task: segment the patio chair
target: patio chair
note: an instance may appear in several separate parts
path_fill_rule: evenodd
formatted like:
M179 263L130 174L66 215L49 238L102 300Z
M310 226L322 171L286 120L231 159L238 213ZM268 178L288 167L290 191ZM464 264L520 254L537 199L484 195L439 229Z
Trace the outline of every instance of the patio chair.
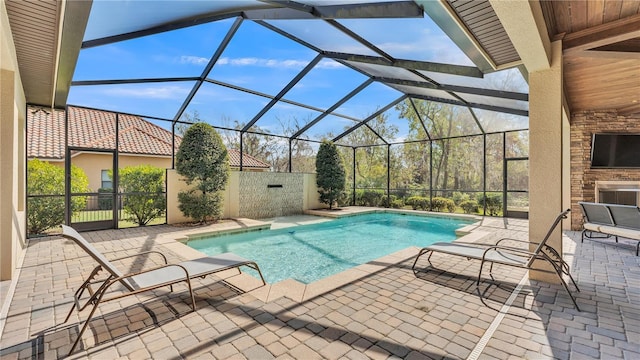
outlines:
M164 261L163 265L133 273L124 274L110 261L74 229L62 224L62 236L75 242L99 264L93 270L74 294L74 303L63 323L68 321L73 311L77 307L79 312L92 305L90 312L69 352L70 355L79 343L86 328L100 303L168 286L173 292L173 285L178 283L185 282L189 291L192 310L196 311L196 304L190 280L198 277L202 278L214 273L230 269L237 268L241 273L240 266L246 266L257 271L264 285L266 285L264 278L256 262L241 257L232 253L226 253L209 257L204 257L175 264L168 264L165 255L157 251L150 251L140 252L134 255L113 259L114 261L152 253L160 255ZM105 297L108 290L117 282L124 287L124 291ZM103 269L109 274L105 279L95 279ZM90 296L82 304L82 297L86 289Z
M493 279L492 271L494 263L533 270L533 263L537 260L542 260L548 262L554 270L548 272L555 273L578 311L580 310L576 301L562 275L568 275L577 291L579 291L577 284L571 275L569 266L557 251L546 244L554 230L562 220L567 218L569 208L558 215L543 240L539 243L534 251L530 251L516 247L500 245L503 241L510 241L530 243L526 241L505 238L500 240L494 245L479 244L438 242L423 248L419 252L412 267L414 273L418 261L421 256L428 253L428 261L431 266L430 257L435 252L464 257L481 261L477 279L475 286L479 286L485 263L490 263L490 275ZM548 270L534 269L540 271Z

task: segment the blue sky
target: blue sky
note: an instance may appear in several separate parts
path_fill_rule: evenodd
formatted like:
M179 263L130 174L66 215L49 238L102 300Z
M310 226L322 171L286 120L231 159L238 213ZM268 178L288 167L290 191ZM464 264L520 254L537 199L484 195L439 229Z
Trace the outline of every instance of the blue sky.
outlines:
M144 78L198 77L233 23L234 18L82 50L73 80L94 80ZM207 77L214 80L274 96L317 55L314 51L249 20L245 20ZM474 65L427 16L422 19L389 20L385 19L339 20L346 26L395 58L420 60L463 65ZM191 90L194 81L72 87L68 102L72 104L172 119ZM285 99L323 109L327 109L366 80L366 76L331 59L323 59L285 95ZM271 99L204 82L187 109L188 113L198 112L202 120L218 126L231 126L234 121L249 122ZM325 50L375 56L371 50L353 40L322 20L276 20L269 23ZM401 96L401 92L382 84L374 82L353 98L338 108L336 113L362 119ZM284 102L279 102L256 123L263 129L278 134L279 122L295 119L303 125L318 116L319 112ZM479 79L462 78L458 76L424 73L440 82L489 88L500 88L505 76L514 78L516 89L527 92L526 85L515 69L506 73L502 72ZM130 31L135 29L110 29L125 20L112 26L96 13L105 10L105 2L97 1L94 5L84 40L109 35L109 31ZM316 139L329 132L338 133L353 121L331 115L309 130L308 136ZM383 76L392 73L398 77L410 79L414 75L402 69L353 63ZM392 109L387 112L390 122L399 127L398 140L406 136L408 128L397 112ZM140 2L114 2L132 11L129 7ZM131 13L120 9L121 17ZM496 98L497 105L515 105L502 103ZM195 1L198 6L208 6Z

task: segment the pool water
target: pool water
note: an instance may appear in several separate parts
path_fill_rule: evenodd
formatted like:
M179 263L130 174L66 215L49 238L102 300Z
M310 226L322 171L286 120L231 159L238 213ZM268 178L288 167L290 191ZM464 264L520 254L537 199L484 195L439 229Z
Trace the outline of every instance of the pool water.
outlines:
M190 240L187 245L208 255L214 255L226 252L231 252L257 262L267 282L272 283L291 278L307 284L411 246L423 247L438 241L451 241L456 238L455 230L472 222L468 220L449 218L408 215L389 213L378 213L352 216L325 222L273 230L262 230Z

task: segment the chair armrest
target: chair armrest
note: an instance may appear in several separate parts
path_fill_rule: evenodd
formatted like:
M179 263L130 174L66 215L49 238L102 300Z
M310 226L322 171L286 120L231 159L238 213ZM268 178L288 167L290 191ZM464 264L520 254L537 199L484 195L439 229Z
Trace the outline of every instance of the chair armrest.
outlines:
M536 242L531 242L527 240L522 240L510 238L502 238L498 240L495 245L499 245L502 241L511 241L520 243L524 243L538 245L540 244Z
M158 251L150 250L151 251L146 251L137 253L133 255L125 256L113 259L110 260L113 261L117 261L129 258L135 257L140 255L149 254L159 254L163 259L165 264L168 264L166 256L162 253Z

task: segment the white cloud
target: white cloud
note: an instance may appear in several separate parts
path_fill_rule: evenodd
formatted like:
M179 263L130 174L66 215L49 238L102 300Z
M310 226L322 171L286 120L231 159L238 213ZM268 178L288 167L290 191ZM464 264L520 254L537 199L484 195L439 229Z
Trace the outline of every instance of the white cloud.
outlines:
M203 57L182 55L180 58L180 63L182 64L203 65L208 63L209 59Z
M107 95L116 96L131 97L155 99L182 99L189 93L189 89L177 86L164 86L160 87L154 87L132 88L117 87L108 89L103 92Z
M217 61L217 65L246 66L251 66L273 68L286 68L301 69L306 66L309 62L305 60L288 59L284 60L251 57L237 58L232 58L222 57Z

